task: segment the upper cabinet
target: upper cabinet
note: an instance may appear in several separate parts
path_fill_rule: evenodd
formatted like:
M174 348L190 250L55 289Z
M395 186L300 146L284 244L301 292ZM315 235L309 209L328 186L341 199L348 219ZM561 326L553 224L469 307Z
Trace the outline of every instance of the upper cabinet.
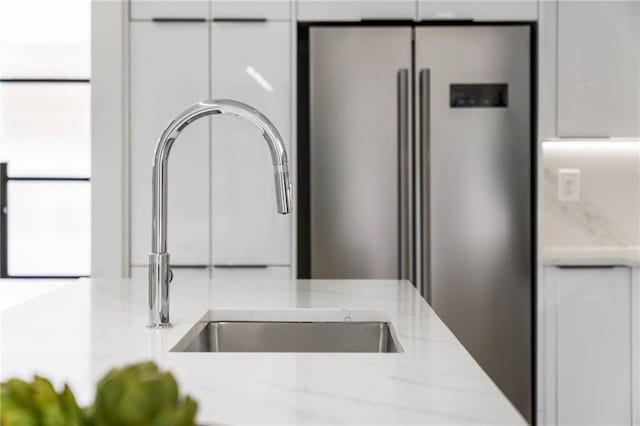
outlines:
M209 18L210 5L208 0L173 0L169 1L161 0L130 0L130 18L133 20L173 19L184 19L188 20L199 19L201 20Z
M130 15L132 20L202 19L225 20L292 20L292 9L298 12L293 18L303 22L342 21L395 21L470 20L490 22L503 21L536 21L538 16L538 0L337 0L150 0L130 0Z
M291 0L212 0L211 7L211 17L215 20L289 20L291 17Z
M272 162L267 144L258 129L250 123L233 116L218 116L211 119L212 179L212 265L256 265L288 265L290 261L290 215L281 215L277 213ZM263 22L221 23L214 22L211 26L211 84L213 97L234 99L253 106L271 120L279 131L291 156L290 130L291 126L290 99L291 95L290 22Z
M640 71L640 3L633 1L617 1L577 2L573 0L560 0L558 11L558 137L633 137L639 135Z
M206 20L210 19L219 20L260 20L264 19L273 20L289 20L291 16L291 0L173 0L169 1L159 0L130 0L130 19L135 20Z
M135 265L147 264L151 246L152 193L151 189L152 163L155 147L162 130L186 106L208 98L209 92L209 66L208 23L179 23L131 22L130 44L130 149L131 262ZM209 194L210 190L209 161L209 128L207 119L202 119L187 127L173 146L169 160L168 213L168 238L172 264L181 265L207 265L209 258Z
M537 0L515 0L497 1L469 0L465 1L453 0L418 0L418 20L457 20L494 21L533 21L537 20L538 12L538 7Z
M340 0L298 0L298 20L303 21L349 21L372 20L414 20L416 16L416 0Z

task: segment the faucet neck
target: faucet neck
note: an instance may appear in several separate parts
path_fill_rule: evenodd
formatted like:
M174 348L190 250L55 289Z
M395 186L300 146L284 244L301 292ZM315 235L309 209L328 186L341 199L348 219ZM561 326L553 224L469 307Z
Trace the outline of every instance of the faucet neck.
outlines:
M278 131L272 123L259 111L243 103L231 100L224 99L220 100L210 100L193 104L182 111L165 129L159 139L155 149L152 171L153 178L152 247L152 253L167 253L167 189L168 159L173 144L181 132L191 123L206 116L220 114L230 114L247 120L256 126L261 132L268 146L277 179L286 180L286 188L276 182L277 199L279 211L284 214L290 212L290 188L286 148Z

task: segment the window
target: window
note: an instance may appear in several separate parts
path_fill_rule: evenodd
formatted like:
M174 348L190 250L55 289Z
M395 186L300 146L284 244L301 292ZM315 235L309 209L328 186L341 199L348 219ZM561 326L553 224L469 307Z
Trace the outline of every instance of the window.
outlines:
M90 269L90 0L16 0L0 2L0 163L7 164L0 167L0 202L5 208L0 210L0 277L60 277L89 275Z

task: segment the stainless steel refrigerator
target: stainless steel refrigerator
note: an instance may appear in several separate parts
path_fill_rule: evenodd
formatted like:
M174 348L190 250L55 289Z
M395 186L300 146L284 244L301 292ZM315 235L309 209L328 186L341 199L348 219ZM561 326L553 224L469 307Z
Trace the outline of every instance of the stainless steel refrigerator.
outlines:
M410 279L446 324L527 419L532 419L533 389L533 288L534 284L532 102L532 28L524 25L387 26L381 25L309 26L301 44L306 55L300 66L300 77L307 94L299 99L308 109L300 125L301 139L309 145L301 149L302 201L307 203L299 226L301 263L309 278Z

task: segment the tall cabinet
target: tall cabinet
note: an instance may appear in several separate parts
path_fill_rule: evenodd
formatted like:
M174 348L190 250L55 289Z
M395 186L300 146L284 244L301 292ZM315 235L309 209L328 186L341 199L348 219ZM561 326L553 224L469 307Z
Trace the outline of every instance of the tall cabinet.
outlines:
M157 9L146 7L138 9L134 1L130 29L130 163L131 266L133 276L143 276L151 244L151 167L154 148L161 131L181 109L193 103L210 98L228 98L244 102L262 111L278 128L291 155L291 99L290 24L288 20L246 19L246 9L236 10L243 19L172 16L166 4ZM271 159L267 145L259 131L251 124L233 116L212 116L191 124L174 144L169 161L169 251L176 275L180 277L182 268L188 268L184 276L218 277L227 279L244 278L289 278L291 262L291 218L277 213ZM221 2L213 1L210 12L234 14L233 2L224 2L225 8L215 9Z
M289 217L277 214L272 164L267 145L259 132L252 124L232 116L222 116L211 119L211 183L212 219L211 236L213 265L290 265ZM290 63L284 59L289 57L290 24L286 22L249 22L237 23L217 22L211 23L211 85L213 98L230 98L252 105L269 117L279 130L290 155Z
M155 145L164 127L186 106L209 97L209 59L208 27L207 23L182 23L132 22L130 28L130 134L131 260L133 266L147 265L151 246L151 168ZM210 130L206 118L187 127L173 147L169 163L169 222L168 239L172 263L178 265L207 265L210 258L209 240L210 224L209 203L210 186Z
M640 137L640 45L640 3L633 1L594 1L558 0L557 18L558 68L557 136L589 138L608 137Z

